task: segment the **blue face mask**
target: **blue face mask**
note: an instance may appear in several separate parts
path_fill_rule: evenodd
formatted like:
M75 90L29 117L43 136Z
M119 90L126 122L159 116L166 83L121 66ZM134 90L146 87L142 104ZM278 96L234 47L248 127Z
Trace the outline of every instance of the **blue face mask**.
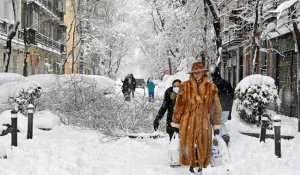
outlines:
M175 92L177 94L179 91L179 87L173 87L173 92Z

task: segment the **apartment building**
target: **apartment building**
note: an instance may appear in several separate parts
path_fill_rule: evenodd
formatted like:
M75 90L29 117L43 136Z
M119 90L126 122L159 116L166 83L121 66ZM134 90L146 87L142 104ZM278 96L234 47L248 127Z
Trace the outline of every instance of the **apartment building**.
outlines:
M10 66L9 72L13 72L23 74L25 68L27 75L46 73L60 73L62 60L65 58L65 45L66 25L64 24L65 4L65 0L14 0L17 11L17 19L20 23L17 34L13 41L14 45L12 47L13 50L12 55L12 60ZM0 8L4 8L0 10L1 35L0 44L1 42L0 56L0 60L3 60L6 52L5 42L9 28L14 24L13 5L11 0L2 0L0 3ZM24 68L24 63L28 66Z

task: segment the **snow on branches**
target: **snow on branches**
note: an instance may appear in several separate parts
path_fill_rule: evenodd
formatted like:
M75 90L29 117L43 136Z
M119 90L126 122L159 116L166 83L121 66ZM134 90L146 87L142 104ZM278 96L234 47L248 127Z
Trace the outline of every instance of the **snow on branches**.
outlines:
M244 78L237 86L235 90L236 98L236 108L239 115L242 119L249 123L255 124L259 124L260 120L259 116L266 113L266 110L269 105L274 102L280 103L277 92L274 79L270 77L257 74L256 75L252 75Z
M42 93L42 89L41 85L33 81L29 81L27 82L23 82L18 84L12 92L12 93L8 100L9 100L9 102L17 104L19 112L20 112L25 115L27 112L27 108L29 104L33 104L35 107L37 104L37 99L39 99L41 97Z

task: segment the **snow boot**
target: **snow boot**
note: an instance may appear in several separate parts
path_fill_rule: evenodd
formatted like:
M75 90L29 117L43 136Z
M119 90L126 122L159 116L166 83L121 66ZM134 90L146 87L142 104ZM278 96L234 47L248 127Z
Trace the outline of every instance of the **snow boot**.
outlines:
M190 166L190 167L189 171L194 174L201 175L202 175L202 168L199 167L199 168L196 173L195 169L194 171L194 167Z

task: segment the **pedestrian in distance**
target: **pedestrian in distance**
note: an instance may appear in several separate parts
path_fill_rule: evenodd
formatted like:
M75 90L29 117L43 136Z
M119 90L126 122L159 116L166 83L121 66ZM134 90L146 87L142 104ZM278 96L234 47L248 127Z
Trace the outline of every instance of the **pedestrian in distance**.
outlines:
M136 87L136 80L133 75L134 74L129 74L131 78L129 84L130 82L130 87L132 95L132 98L134 98L134 95Z
M227 120L231 120L231 113L234 97L234 91L230 83L221 77L220 70L219 66L218 68L217 66L212 72L211 74L213 82L217 87L218 89L218 93L220 101L222 108L222 125L220 130L220 134L228 146L228 144L230 140L230 138L227 127L226 127L225 123Z
M147 85L149 97L149 102L154 102L154 95L155 85L151 79L150 79Z
M153 124L155 132L158 128L159 124L159 122L163 117L166 111L167 111L166 124L166 132L168 133L170 140L170 142L172 137L174 133L174 132L178 132L178 128L172 127L171 125L173 113L173 109L175 105L176 101L176 98L179 90L179 86L181 82L181 80L177 79L172 82L172 86L167 89L164 94L164 97L163 102L154 121L155 122Z
M134 77L133 78L133 74L128 74L125 78L123 82L122 88L122 92L124 95L126 101L130 101L131 99L131 94L132 92L132 96L134 99L134 94L136 86L136 81Z
M189 165L190 167L189 171L192 173L196 173L201 174L203 168L205 168L209 165L211 152L212 140L212 128L213 126L215 136L219 134L221 125L221 115L222 111L217 88L215 84L209 82L209 79L207 73L208 69L206 69L204 63L197 61L192 64L189 80L180 84L180 86L175 105L171 125L179 124L180 142L180 161L181 165Z

